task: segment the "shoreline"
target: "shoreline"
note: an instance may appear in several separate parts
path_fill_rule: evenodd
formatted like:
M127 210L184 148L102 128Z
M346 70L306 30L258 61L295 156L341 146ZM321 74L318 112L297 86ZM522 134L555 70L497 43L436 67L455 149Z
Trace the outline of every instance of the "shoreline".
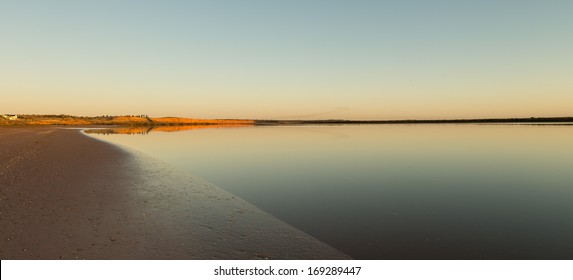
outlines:
M139 116L115 116L81 117L69 115L13 115L11 120L9 116L0 116L0 127L5 126L31 125L48 126L52 125L59 126L80 126L84 127L91 126L126 126L149 127L205 126L266 126L273 125L277 126L284 125L323 125L366 124L505 124L518 123L544 124L553 123L557 124L564 123L573 123L573 116L563 117L550 117L508 118L440 119L413 119L367 120L329 119L300 120L294 119L287 120L275 119L196 119L175 117L151 118L145 115Z
M347 255L287 224L212 184L151 157L90 137L78 129L64 129L53 127L0 127L0 253L0 259L236 259L350 259Z

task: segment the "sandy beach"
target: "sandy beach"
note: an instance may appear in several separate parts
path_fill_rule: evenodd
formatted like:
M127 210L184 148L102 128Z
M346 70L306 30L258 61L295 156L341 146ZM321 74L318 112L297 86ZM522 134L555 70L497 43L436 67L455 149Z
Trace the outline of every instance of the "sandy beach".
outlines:
M77 129L64 129L52 127L0 127L0 259L348 259L348 256L275 218L241 199L201 179L145 155L90 138Z

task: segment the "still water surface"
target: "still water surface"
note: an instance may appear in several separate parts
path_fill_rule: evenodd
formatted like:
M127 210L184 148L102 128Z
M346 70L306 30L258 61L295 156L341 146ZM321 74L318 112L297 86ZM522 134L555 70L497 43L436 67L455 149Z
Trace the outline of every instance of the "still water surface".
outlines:
M130 135L114 134L94 134L98 138L130 147L189 171L246 200L295 227L358 259L573 259L573 126L495 125L443 124L436 125L279 126L203 129Z

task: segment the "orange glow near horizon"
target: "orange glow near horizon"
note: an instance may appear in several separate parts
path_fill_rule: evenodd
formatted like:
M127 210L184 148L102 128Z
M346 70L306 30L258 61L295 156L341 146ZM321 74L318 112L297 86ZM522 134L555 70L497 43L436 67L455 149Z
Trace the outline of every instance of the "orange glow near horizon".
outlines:
M350 119L358 120L547 117L573 116L573 38L570 34L572 3L531 3L519 6L488 0L472 2L443 4L439 10L429 1L417 1L416 5L383 2L355 3L329 3L327 13L322 5L305 1L242 3L228 1L226 5L202 4L176 1L141 4L133 1L115 3L112 9L108 3L49 3L39 0L34 6L15 2L4 5L0 25L7 27L0 40L0 113L29 114L63 114L83 116L146 114L155 117L180 117L210 119Z

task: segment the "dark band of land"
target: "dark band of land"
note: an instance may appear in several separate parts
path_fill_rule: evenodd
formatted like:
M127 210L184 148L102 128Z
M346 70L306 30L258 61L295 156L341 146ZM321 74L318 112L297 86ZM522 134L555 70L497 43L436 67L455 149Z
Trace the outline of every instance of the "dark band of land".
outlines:
M453 124L460 123L458 124L469 123L485 123L483 124L492 123L568 123L573 122L573 117L553 117L537 118L531 117L533 118L497 118L475 119L443 119L421 120L412 119L402 120L257 120L254 122L258 125L271 125L294 124L446 124L450 123Z
M147 156L106 143L87 136L77 129L65 129L53 127L0 127L0 259L347 259L346 255L277 219L239 198L207 182Z
M0 117L0 125L42 125L75 126L104 126L108 125L123 126L149 126L153 127L162 126L234 126L265 125L294 125L331 124L462 124L466 123L470 124L505 123L573 123L573 117L541 117L519 118L491 118L469 119L439 119L419 120L415 119L395 120L355 120L333 119L305 120L272 120L250 119L200 119L173 117L152 118L146 115L110 116L87 117L83 116L59 115L4 115Z

